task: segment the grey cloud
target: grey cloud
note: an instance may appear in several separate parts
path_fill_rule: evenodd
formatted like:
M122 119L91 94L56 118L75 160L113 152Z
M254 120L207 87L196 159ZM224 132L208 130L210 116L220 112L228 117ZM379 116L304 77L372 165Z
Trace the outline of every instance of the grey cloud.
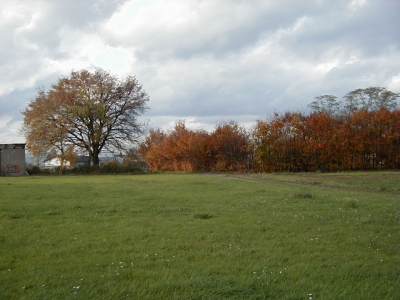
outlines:
M60 37L57 32L64 26L81 30L95 30L95 24L110 16L122 1L98 1L94 2L84 1L13 1L8 4L11 6L18 4L18 9L14 11L15 15L1 28L1 41L3 45L8 45L4 50L13 50L7 55L16 54L14 50L19 51L27 46L45 53L46 56L60 55L56 50L60 41ZM10 9L7 4L3 4L5 10Z
M150 94L152 110L148 113L155 116L160 114L181 116L188 115L206 116L215 115L233 115L263 113L271 108L271 103L278 95L276 89L283 88L287 83L283 73L276 70L273 74L269 73L275 68L265 63L253 69L242 63L238 63L238 58L234 56L228 61L217 61L210 59L208 64L204 61L185 63L181 61L177 70L166 77L159 75L158 79L149 84L145 84L146 90L157 90L161 93ZM166 65L166 72L170 67Z
M71 60L75 65L71 68L80 68L80 62L93 63L85 59L87 43L94 41L134 53L135 61L126 63L150 96L150 109L146 115L154 126L168 126L175 121L189 118L193 126L214 126L217 122L232 119L245 123L250 123L275 111L304 110L316 95L331 94L341 97L349 91L371 85L380 86L395 82L394 77L398 76L400 32L400 1L390 0L367 0L364 6L351 8L350 1L297 1L234 0L230 1L199 0L187 1L170 0L167 5L185 6L190 16L176 15L165 7L165 12L145 1L146 10L138 10L136 6L140 1L133 1L134 8L130 14L123 11L129 1L37 1L19 1L28 8L19 12L21 16L0 24L0 43L8 46L0 48L0 65L4 71L0 77L0 89L10 87L9 95L0 96L0 117L11 122L22 120L20 111L35 94L35 85L47 87L56 80L61 70L68 70ZM39 12L35 27L24 29L34 11ZM52 63L60 65L52 68ZM157 1L159 5L167 2Z
M170 57L187 59L197 55L212 54L219 58L227 54L237 52L253 45L264 35L289 26L299 18L303 16L315 1L286 1L278 6L275 1L237 1L233 4L223 5L229 2L203 1L192 8L194 17L186 19L184 23L170 26L161 22L157 22L157 18L153 21L143 24L141 28L133 26L132 31L109 31L105 29L103 33L111 45L122 45L138 48L137 54L139 58L147 59L151 56L162 59L166 59ZM132 19L127 18L127 24L121 24L121 27L130 27L129 22L139 16L132 15Z
M15 91L6 96L4 96L0 97L0 118L11 117L13 121L21 118L21 112L25 106L26 102L26 97L30 97L31 94L34 93L34 89L26 89L28 90L20 91Z
M400 45L400 40L393 37L400 36L400 20L399 16L400 6L400 2L396 1L369 1L362 7L354 11L350 10L347 1L340 4L336 2L330 2L325 13L310 15L300 31L284 40L283 42L286 47L292 47L303 59L311 56L315 59L321 59L324 53L330 49L341 46L347 49L349 56L353 51L366 57L377 56L389 47L394 47L398 49Z
M171 73L171 82L157 82L163 87L167 87L174 92L171 98L165 96L159 110L169 115L174 111L177 115L192 114L195 110L197 115L218 114L230 114L242 111L251 114L261 109L270 110L278 107L285 109L294 107L293 101L297 109L310 103L320 90L342 90L338 82L343 84L343 80L331 78L332 76L311 79L307 69L285 69L282 65L296 64L300 60L308 61L310 65L328 62L333 59L339 59L339 64L343 64L352 57L368 50L369 36L358 37L359 27L375 28L364 21L374 16L369 6L353 12L349 10L349 1L335 2L327 1L321 4L311 1L302 1L286 2L282 5L263 5L265 2L253 2L247 6L240 2L228 9L221 8L208 16L205 11L202 16L207 22L201 27L191 23L185 29L156 27L137 35L132 31L132 40L126 34L121 41L119 36L114 37L115 41L140 48L136 53L137 59L160 69L165 62L173 61L175 65L181 65L182 75ZM247 54L263 43L274 43L265 53L265 57L257 57L247 62L240 62L241 56ZM206 82L203 89L192 87L191 80L199 77L198 73L208 75L210 80L216 79L217 83ZM192 63L195 57L207 57L211 62L216 61L216 66L192 70L197 65ZM235 20L234 11L242 10L241 20ZM302 17L305 21L297 29L293 28ZM385 37L389 41L394 36L390 30ZM232 24L224 23L224 18L232 20ZM354 82L350 89L357 88L359 83ZM159 113L157 101L153 113ZM177 85L176 80L183 82ZM328 84L323 88L319 87L324 84ZM267 90L273 90L267 95ZM207 31L208 27L213 30Z
M354 11L350 9L348 1L326 1L319 4L314 1L295 1L273 6L261 5L265 2L252 2L252 7L241 17L247 22L241 23L221 8L210 17L203 15L207 20L205 28L198 28L197 34L192 26L175 33L161 28L157 35L150 35L150 40L142 41L141 36L123 41L129 45L140 47L137 53L139 61L154 64L154 68L163 68L162 63L173 63L181 67L182 75L170 72L171 82L157 81L162 86L168 86L171 91L179 91L170 98L166 96L158 111L156 101L154 114L164 113L180 116L195 114L199 116L214 115L263 114L274 109L287 110L305 109L315 96L328 93L336 94L340 97L350 90L367 85L375 85L388 77L396 74L392 69L383 76L376 76L376 81L365 80L366 72L382 72L382 68L377 61L369 62L365 68L355 65L343 65L354 56L359 55L361 59L384 54L382 49L372 52L370 45L375 42L370 40L375 34L387 45L396 45L393 39L393 30L387 27L393 23L396 14L395 5L378 9L379 2L374 1ZM326 74L312 74L311 66L315 66L321 63L329 63L333 60L338 60L338 66ZM223 30L202 34L202 30L207 30L207 25L215 29L225 14L233 21L231 26L220 26ZM199 73L208 75L210 82L203 82L203 89L191 85L193 78L200 78ZM248 60L242 60L243 56L249 55L255 48L270 45L258 56L252 57ZM210 66L198 69L193 61L206 57L210 60ZM389 17L377 25L373 24L379 14L384 14ZM236 9L240 8L240 3L236 2ZM159 35L166 35L158 41ZM232 6L229 12L236 11ZM176 79L182 83L176 85ZM380 34L383 28L388 29Z
M68 59L74 53L63 53L58 50L61 40L60 31L66 26L70 28L76 28L82 31L90 31L94 32L97 29L95 24L110 16L114 11L123 1L98 1L94 2L84 1L21 1L16 0L1 4L3 13L2 17L0 31L0 42L2 46L0 49L0 65L3 69L2 82L10 78L19 81L21 76L28 77L30 73L37 73L42 71L44 61L52 60L56 60L60 61ZM13 13L7 13L10 9Z
M0 122L3 127L0 133L0 139L14 142L22 137L16 137L15 128L22 120L21 112L29 101L35 96L37 86L43 86L47 87L57 78L57 69L52 69L49 64L51 60L61 62L67 59L71 54L58 51L58 47L61 42L59 31L64 26L86 30L96 22L113 13L114 9L118 3L112 3L108 1L95 12L94 6L99 4L89 4L88 2L76 1L17 1L3 1L0 5L0 66L2 70L0 77Z

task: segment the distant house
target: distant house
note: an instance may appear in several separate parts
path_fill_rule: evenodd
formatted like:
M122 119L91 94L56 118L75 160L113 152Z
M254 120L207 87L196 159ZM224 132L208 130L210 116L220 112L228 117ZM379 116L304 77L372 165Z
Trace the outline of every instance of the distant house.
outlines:
M123 163L123 159L121 157L117 156L103 156L99 157L99 162L100 166L103 164L113 161L116 161L120 163ZM92 163L89 156L77 156L75 162L75 166L90 166Z
M76 167L83 166L89 166L91 165L91 161L89 156L77 156L75 160L75 165Z
M99 160L100 166L103 164L113 161L116 161L121 164L123 163L123 158L119 156L106 156L104 157L99 157Z
M17 143L19 144L0 144L0 176L21 176L26 174L25 155L25 144Z
M61 159L57 157L55 158L54 158L46 160L43 161L43 167L46 169L53 169L61 166ZM67 168L70 166L70 162L68 161L64 161L64 167L68 167Z
M30 152L27 152L26 159L26 164L32 166L37 166L43 169L54 169L60 167L61 163L60 159L56 157L49 159L47 155L43 155L38 158L33 156ZM75 163L76 164L72 165L67 161L64 162L64 166L68 168L73 167L86 167L94 165L89 156L77 156L75 159ZM99 164L101 165L108 162L113 161L118 161L119 163L123 163L123 159L119 156L116 156L112 154L106 153L102 155L104 156L99 157Z

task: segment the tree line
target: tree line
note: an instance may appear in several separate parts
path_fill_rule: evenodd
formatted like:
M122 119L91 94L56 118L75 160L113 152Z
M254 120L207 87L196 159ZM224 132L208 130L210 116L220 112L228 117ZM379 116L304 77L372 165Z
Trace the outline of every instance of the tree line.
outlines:
M294 112L276 113L267 120L257 120L254 128L248 130L234 121L218 123L212 132L188 129L184 121L180 121L171 130L152 129L145 135L147 124L139 121L138 117L148 109L149 97L135 78L130 76L122 80L100 68L92 72L87 70L74 71L68 76L62 77L47 91L43 88L39 89L36 97L31 101L23 112L24 118L22 129L27 141L27 148L37 157L45 155L60 158L62 169L67 161L72 162L77 155L88 155L94 167L99 167L99 156L102 151L124 154L134 162L145 161L151 171L288 171L292 172L385 169L400 168L400 113L397 101L400 95L381 87L370 87L349 92L340 100L334 95L320 95L309 104L310 112Z
M268 120L258 120L254 128L249 131L234 121L219 123L213 132L188 129L183 121L178 122L173 129L166 132L160 129L153 129L139 147L139 154L148 164L151 171L253 171L257 172L286 171L290 172L395 169L400 168L400 112L397 107L397 99L400 95L379 87L370 87L349 92L343 97L343 101L338 101L336 96L330 95L317 96L309 106L311 110L309 113L295 112L276 113Z

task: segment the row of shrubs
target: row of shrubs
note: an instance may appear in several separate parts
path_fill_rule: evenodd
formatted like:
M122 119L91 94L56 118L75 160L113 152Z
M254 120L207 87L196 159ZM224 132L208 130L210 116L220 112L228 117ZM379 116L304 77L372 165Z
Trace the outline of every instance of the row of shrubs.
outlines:
M74 175L97 174L138 174L143 173L147 170L145 165L135 163L121 164L116 161L111 161L110 163L104 164L99 167L91 166L79 166L72 168L65 169L57 168L41 168L37 166L27 166L26 170L29 175Z

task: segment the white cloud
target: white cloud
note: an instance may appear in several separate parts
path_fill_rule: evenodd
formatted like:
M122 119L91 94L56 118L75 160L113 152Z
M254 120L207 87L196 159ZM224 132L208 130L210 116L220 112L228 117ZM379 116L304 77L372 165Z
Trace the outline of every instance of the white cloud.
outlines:
M367 0L352 0L349 5L350 9L354 11L363 7L367 2Z
M388 89L394 91L400 91L400 73L398 73L398 74L392 77L388 83L387 86Z
M108 70L122 77L125 77L131 74L131 70L135 61L134 52L122 47L113 47L104 42L99 35L67 27L63 27L59 34L62 41L57 49L63 53L74 54L71 55L68 64L64 60L63 64L64 68L60 71L67 73L72 69L88 68L91 69L98 67Z

